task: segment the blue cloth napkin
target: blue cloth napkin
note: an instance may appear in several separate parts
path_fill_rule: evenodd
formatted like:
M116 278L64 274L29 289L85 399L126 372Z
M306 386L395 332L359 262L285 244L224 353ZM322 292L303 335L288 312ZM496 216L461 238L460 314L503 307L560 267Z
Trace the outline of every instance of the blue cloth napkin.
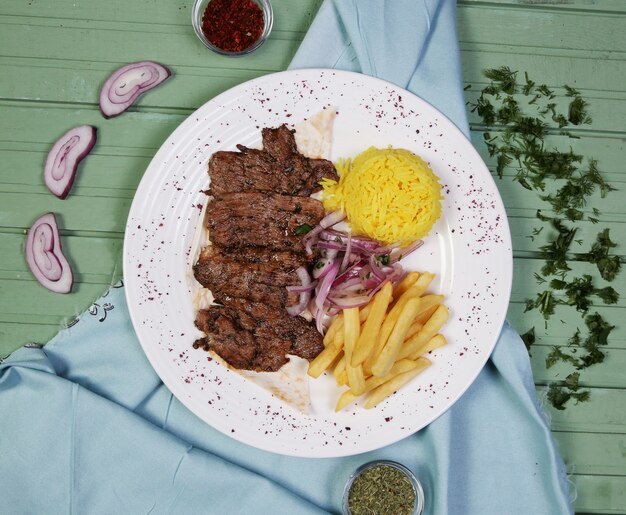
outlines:
M357 456L337 459L302 459L275 455L243 445L205 425L178 402L156 376L140 348L130 322L122 287L115 287L43 348L28 346L17 351L0 366L0 498L7 513L67 513L92 514L127 513L304 514L341 512L341 495L347 477L360 464L379 458L397 460L412 469L424 485L427 514L571 514L565 471L537 401L526 351L518 335L506 324L491 359L472 386L448 412L422 431L387 448ZM370 73L408 88L434 104L467 133L461 88L453 1L367 0L326 0L292 65L335 67Z

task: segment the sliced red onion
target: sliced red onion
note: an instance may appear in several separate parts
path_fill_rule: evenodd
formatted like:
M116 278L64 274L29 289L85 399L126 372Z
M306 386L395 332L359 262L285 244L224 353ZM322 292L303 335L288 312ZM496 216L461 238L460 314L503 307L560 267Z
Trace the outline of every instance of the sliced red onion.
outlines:
M105 118L110 118L121 114L133 104L141 94L159 85L171 76L171 71L166 67L153 61L141 61L128 64L115 71L105 82L100 93L100 109Z
M392 252L390 256L390 263L393 264L397 262L406 257L422 246L424 242L422 240L418 240L406 247L398 249Z
M69 264L63 253L57 222L54 213L47 213L38 219L31 227L27 236L25 251L27 263L35 278L45 287L53 292L62 293L69 293L73 285L73 274Z
M337 257L338 251L332 249L327 251L325 256L320 259L314 266L314 269L312 274L314 278L319 279L323 278L328 272L334 262L335 258Z
M319 248L331 250L342 251L344 251L346 247L343 243L339 243L327 241L318 241L316 245Z
M352 241L351 235L349 233L347 240L346 247L343 259L340 266L339 272L343 272L348 267L350 260L351 257Z
M383 280L387 277L385 273L381 268L378 261L378 256L374 254L370 256L369 265L370 263L370 268L372 272L375 276L381 280Z
M318 309L316 314L315 317L316 323L316 327L317 329L320 334L324 334L326 330L326 328L324 322L326 315L323 309Z
M291 306L286 307L288 313L292 316L296 316L302 313L306 308L311 298L311 289L301 292L298 304ZM301 282L301 286L305 287L311 285L311 279L305 267L299 267L296 272Z
M335 212L328 215L311 231L303 238L307 253L312 254L314 248L322 251L322 257L316 264L312 275L318 279L314 298L309 303L309 308L315 319L318 331L323 334L330 320L343 309L360 307L370 302L373 296L388 282L396 285L406 273L398 261L421 246L421 242L415 242L402 249L399 244L382 247L379 242L361 237L354 237L350 234L331 228L346 217L341 212ZM311 290L312 287L290 287L291 291Z
M327 273L319 284L316 290L316 304L319 309L323 311L324 309L324 304L333 284L340 266L340 260L336 259L332 264L330 268Z
M300 293L304 292L311 291L316 287L318 281L314 281L307 285L290 286L286 286L287 291L291 292Z
M351 278L359 276L359 273L366 261L359 260L348 268L342 273L338 275L333 284L333 288L334 287Z
M345 245L347 241L348 234L339 232L332 229L322 230L320 234L320 239L331 241L340 242ZM372 250L380 248L379 242L365 238L361 237L351 236L352 243L362 247L365 249Z
M319 222L319 226L323 229L327 229L331 227L344 220L346 216L340 211L334 211L327 215Z
M68 195L73 184L78 166L81 160L89 154L96 141L96 128L88 125L82 125L69 130L56 141L48 153L44 168L44 181L49 190L60 199L65 199Z

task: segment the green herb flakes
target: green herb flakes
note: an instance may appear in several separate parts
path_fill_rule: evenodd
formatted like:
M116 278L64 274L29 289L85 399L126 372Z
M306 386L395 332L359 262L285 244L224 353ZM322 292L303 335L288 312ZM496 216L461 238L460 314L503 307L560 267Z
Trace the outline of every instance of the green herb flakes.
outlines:
M306 234L312 230L314 228L310 225L305 223L305 224L300 225L294 229L294 233L297 235L302 235Z
M349 490L348 505L352 515L410 515L414 512L415 492L412 483L402 471L388 465L379 465L366 470L355 479Z
M580 222L601 223L598 207L588 206L592 199L596 201L615 189L606 182L599 169L597 161L576 153L570 145L560 143L560 148L554 147L555 136L578 138L566 128L590 124L589 106L576 89L566 85L561 93L530 79L527 72L518 84L518 72L505 67L483 71L489 82L469 108L480 117L483 127L483 138L489 154L495 161L495 174L502 179L507 175L527 190L535 192L545 204L545 210L536 211L539 227L534 228L528 238L534 242L540 235L544 241L536 248L543 262L540 272L534 274L535 281L545 289L526 301L526 311L537 309L543 315L547 331L549 319L560 309L576 309L580 314L586 330L576 329L566 346L554 347L546 357L546 367L550 368L560 362L576 370L548 389L548 399L556 409L563 409L570 399L580 402L588 400L591 393L579 390L580 371L603 361L606 357L602 349L614 327L598 313L588 314L592 306L600 304L616 304L620 296L612 286L598 284L602 280L612 282L621 269L621 257L612 253L617 244L611 240L608 228L601 229L586 254L580 250L591 243L580 237ZM598 274L573 272L572 262L586 262L596 265ZM521 336L528 349L539 338L532 328Z

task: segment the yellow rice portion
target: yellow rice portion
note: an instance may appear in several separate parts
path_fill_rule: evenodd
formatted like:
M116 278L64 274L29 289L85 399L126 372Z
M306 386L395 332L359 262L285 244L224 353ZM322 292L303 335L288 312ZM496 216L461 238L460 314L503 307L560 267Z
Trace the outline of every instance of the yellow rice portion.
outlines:
M428 233L441 214L441 187L439 179L421 158L408 150L391 148L381 149L371 147L352 160L340 160L336 165L340 181L324 179L320 182L323 188L322 202L327 211L341 210L348 218L353 234L367 236L387 244L398 243L403 246L423 237Z

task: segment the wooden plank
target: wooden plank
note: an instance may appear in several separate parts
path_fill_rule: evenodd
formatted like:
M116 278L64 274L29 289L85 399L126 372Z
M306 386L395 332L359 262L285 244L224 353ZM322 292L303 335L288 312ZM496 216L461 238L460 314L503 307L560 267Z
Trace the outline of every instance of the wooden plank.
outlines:
M108 0L105 10L99 2L77 2L73 0L51 0L35 2L12 2L6 5L0 3L0 15L4 14L19 17L53 19L63 18L91 23L101 21L132 23L147 25L161 24L171 26L181 26L191 29L191 8L193 3L186 0L171 0L167 2L156 2L148 8L142 3L127 2L123 0ZM288 32L304 33L308 28L322 0L272 0L274 14L273 33Z
M63 58L88 62L102 62L102 56L115 56L116 62L110 67L110 73L121 64L146 59L156 59L173 67L175 73L177 66L200 66L222 68L229 62L227 58L207 50L200 42L191 29L144 24L140 26L127 25L123 32L116 28L120 22L105 23L101 22L92 23L80 20L70 21L62 19L25 19L23 23L14 24L12 17L0 17L0 32L2 36L3 55L26 58L30 57L58 59L58 48L64 48ZM265 44L251 55L238 58L240 67L255 70L285 70L300 43L301 36L295 35L289 39L279 39L275 36L270 37ZM103 54L102 49L103 41L107 46L107 53ZM124 34L123 39L118 36Z
M578 514L583 515L584 513L603 514L623 514L626 506L626 478L623 474L618 476L586 475L575 474L571 477L577 498L574 502L574 508Z
M38 343L42 344L46 343L60 331L64 326L61 324L39 324L34 322L32 323L24 323L0 322L0 359L7 356L22 346L27 343Z
M605 362L588 368L580 372L580 386L587 388L592 386L596 388L621 388L626 389L626 377L623 372L626 368L626 349L602 349L606 356ZM535 385L547 385L556 381L563 381L567 375L575 371L571 365L560 362L548 369L545 360L552 348L548 346L535 345L531 350L531 362ZM579 355L584 351L578 347L577 351Z
M511 302L506 316L513 327L521 334L534 327L538 344L549 345L566 345L568 340L578 327L581 331L585 329L583 315L570 307L558 306L556 314L546 323L542 314L535 310L525 312L525 304L521 302ZM623 318L623 308L602 306L595 306L592 312L598 312L607 320L620 325ZM611 335L607 348L626 349L626 331L618 328Z
M608 433L622 435L626 434L626 411L624 407L626 403L626 390L618 389L590 388L591 396L591 401L577 404L569 403L565 410L557 410L550 406L546 398L548 388L543 386L537 386L537 394L548 416L549 425L553 431L560 432L569 431L587 433Z
M0 279L0 322L17 323L30 323L35 317L38 323L52 325L59 325L81 313L109 287L107 285L92 283L75 283L72 293L63 295L54 293L47 290L34 280L16 280Z
M566 465L570 467L571 471L579 474L622 475L626 469L626 435L622 434L563 432L555 431L553 435L556 441L558 449L562 455Z
M626 41L623 37L624 17L601 13L589 15L563 11L559 12L546 10L537 12L530 9L513 9L491 5L476 5L471 8L460 9L458 32L459 42L502 42L540 48L561 48L581 50L604 50L612 52L626 52ZM555 37L555 27L558 27L558 37ZM581 24L585 25L585 30L581 30Z
M606 180L612 183L626 183L626 178L621 157L626 151L626 141L620 136L593 136L588 132L584 132L581 137L576 138L554 135L547 136L544 140L546 148L557 148L563 151L571 150L576 153L584 156L584 163L593 158L598 162L598 166ZM482 131L471 131L471 138L472 143L490 169L495 171L496 159L488 155ZM503 175L507 177L514 177L516 172L514 166L505 167ZM593 128L593 123L589 128Z
M544 261L531 259L516 259L514 262L514 271L513 292L511 298L513 302L522 302L547 288L549 285L538 285L534 274L540 274ZM571 269L570 276L579 276L583 274L588 274L594 277L598 276L597 266L590 263L570 261L568 264ZM608 283L600 278L593 283L598 287L604 287L609 285L615 288L618 292L622 292L626 291L626 274L620 273L613 282ZM616 304L610 306L626 307L626 298L620 298ZM593 300L593 306L607 306L602 301L594 297ZM555 290L555 297L560 298L564 298L563 294Z
M479 6L507 7L521 9L534 12L548 10L553 10L557 12L568 10L579 12L599 12L617 14L626 13L626 4L621 0L514 0L459 0L458 4L461 9L467 9Z
M108 238L100 233L76 235L67 235L62 233L62 239L64 252L73 269L75 281L79 282L106 285L116 281L121 277L123 239L118 236ZM0 278L25 281L33 280L25 260L23 250L25 236L22 232L6 233L0 233Z

